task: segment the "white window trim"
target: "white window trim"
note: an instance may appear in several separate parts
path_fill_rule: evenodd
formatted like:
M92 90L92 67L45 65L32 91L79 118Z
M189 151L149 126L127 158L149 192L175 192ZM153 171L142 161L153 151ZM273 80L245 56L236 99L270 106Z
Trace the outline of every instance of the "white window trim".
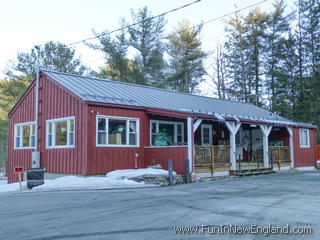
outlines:
M212 135L213 135L212 132L212 125L208 124L201 124L201 145L207 145L211 146L213 142ZM208 144L204 144L204 140L203 136L204 138L203 129L205 128L209 128L209 142Z
M46 149L54 149L71 148L75 148L76 136L75 132L76 127L76 123L75 116L71 116L73 117L68 117L52 119L46 120ZM60 122L62 121L67 121L67 145L57 146L55 144L56 137L55 128L55 124L53 123ZM70 120L73 120L74 122L74 132L73 130L74 136L74 143L73 145L69 145L69 138L70 124ZM49 123L52 123L52 146L50 146L48 145L49 127Z
M182 125L181 132L182 139L182 143L184 143L184 122L167 121L159 120L150 120L150 139L150 147L171 147L182 146L184 145L180 145L162 146L158 146L152 145L152 124L155 123L156 123L156 133L160 132L159 131L159 124L163 123L164 124L173 124L174 126L174 143L177 143L177 138L178 134L177 129L178 131L178 125Z
M96 115L96 147L116 147L131 148L135 148L140 147L140 119L138 118L124 117L117 116L101 115ZM109 130L109 119L122 120L126 120L126 145L116 144L110 144L108 143L109 139L109 134L108 136ZM106 144L98 144L98 120L99 118L103 118L106 119ZM129 138L130 132L129 125L129 121L136 121L136 134L137 140L136 138L137 144L135 145L129 145Z
M24 149L35 149L35 145L34 147L31 146L27 147L23 147L23 128L21 128L20 137L20 146L18 147L16 147L17 129L18 127L22 127L28 125L30 126L30 131L29 142L30 146L32 142L32 127L33 123L35 126L35 121L31 121L33 122L26 122L22 123L14 124L14 148L15 150ZM36 138L36 133L35 136ZM36 139L35 140L36 142Z
M300 128L299 131L299 136L300 148L310 148L310 138L309 129L304 128ZM303 135L303 131L304 133L306 130L307 136L307 138L308 140L306 145L302 145L302 137L304 137Z

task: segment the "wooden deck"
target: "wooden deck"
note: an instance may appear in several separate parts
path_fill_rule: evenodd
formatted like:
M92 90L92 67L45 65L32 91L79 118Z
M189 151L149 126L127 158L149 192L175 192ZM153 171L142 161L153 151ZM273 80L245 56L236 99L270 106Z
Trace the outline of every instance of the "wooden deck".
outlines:
M196 153L195 160L195 173L209 173L213 174L215 172L230 171L230 146L224 145L218 146L195 146ZM269 168L291 167L290 152L290 146L269 146ZM236 170L238 171L245 170L264 169L265 167L263 163L263 156L256 154L251 161L244 162L242 161L237 161Z

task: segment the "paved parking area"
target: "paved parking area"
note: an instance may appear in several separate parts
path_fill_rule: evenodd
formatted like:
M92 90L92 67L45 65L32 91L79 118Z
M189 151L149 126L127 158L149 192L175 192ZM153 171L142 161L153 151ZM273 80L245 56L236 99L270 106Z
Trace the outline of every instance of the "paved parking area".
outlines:
M165 187L138 189L102 190L54 192L41 192L6 194L0 194L0 239L198 239L320 239L320 171L304 172L282 173L252 177L228 179L170 187ZM252 225L263 226L268 226L269 224L283 226L290 225L290 227L309 226L313 228L313 233L308 235L271 235L267 236L246 234L234 235L215 235L206 233L190 234L175 234L173 228L179 226L231 225L246 226Z

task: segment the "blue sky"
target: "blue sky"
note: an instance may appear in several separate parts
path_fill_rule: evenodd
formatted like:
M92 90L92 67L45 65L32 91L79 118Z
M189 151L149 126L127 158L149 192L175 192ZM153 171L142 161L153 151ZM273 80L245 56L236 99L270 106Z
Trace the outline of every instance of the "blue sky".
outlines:
M2 73L9 59L14 59L18 51L29 51L34 45L44 43L51 40L69 43L93 36L92 28L99 32L105 30L112 30L119 27L118 21L121 16L130 19L130 9L137 9L147 5L155 16L156 15L194 1L192 0L119 0L115 1L107 0L28 0L11 0L9 1L1 1L0 14L0 77L4 77ZM258 0L202 0L200 2L179 11L168 14L166 18L168 22L166 32L170 32L177 23L184 19L189 19L193 24L197 24L218 17L235 10L235 3L240 9L260 1ZM203 48L208 51L214 49L217 41L223 41L223 31L224 27L223 20L219 20L205 25L202 31L202 36ZM77 53L81 58L83 62L92 67L95 68L103 63L102 55L87 48L81 44L76 46ZM269 0L259 5L262 10L270 10L272 7L273 0ZM290 10L294 0L287 0L288 8Z

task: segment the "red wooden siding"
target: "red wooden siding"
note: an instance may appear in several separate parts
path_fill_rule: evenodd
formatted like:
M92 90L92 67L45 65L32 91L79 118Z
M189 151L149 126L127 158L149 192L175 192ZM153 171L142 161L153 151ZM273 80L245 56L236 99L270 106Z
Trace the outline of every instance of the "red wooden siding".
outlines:
M87 166L87 139L86 141L87 131L87 105L75 96L70 93L61 86L43 74L41 74L39 85L39 149L41 152L41 167L45 168L47 172L73 174L86 174ZM27 169L31 167L31 153L33 149L25 149L13 150L14 134L14 124L32 121L36 120L34 114L35 108L35 88L33 87L26 95L13 112L10 118L9 125L9 158L8 181L13 182L17 180L13 173L13 167L19 165ZM75 116L75 148L50 149L46 149L46 120L66 117Z
M88 125L88 162L88 174L104 174L107 172L119 169L126 169L135 167L135 159L134 157L135 153L139 153L138 164L138 168L145 167L144 160L144 146L149 145L149 120L147 115L144 111L110 107L94 106L89 106L88 117L89 120ZM139 147L96 147L96 115L117 116L124 117L139 118L140 126L140 142Z
M172 159L173 165L173 169L179 174L184 174L185 172L185 161L187 158L187 147L159 147L157 148L145 148L145 150L146 166L150 165L155 162L156 164L160 164L163 169L168 169L168 165L167 163L168 159Z
M320 145L317 145L317 160L319 160L320 162Z
M13 173L13 169L17 166L21 166L26 169L31 167L31 155L32 149L20 149L14 150L14 125L19 123L28 122L34 121L35 118L34 107L35 91L34 82L33 84L26 93L21 102L16 106L16 110L12 112L9 123L9 138L8 159L9 157L8 164L8 170L7 168L8 176L8 181L9 183L13 182L18 181L17 175Z
M309 131L310 143L310 147L308 148L301 148L300 145L299 132L299 128L293 128L293 132L294 150L294 163L295 167L300 167L315 166L316 162L316 140L315 136L316 132L314 129L310 129Z
M41 160L43 165L46 169L46 172L72 174L86 174L87 166L87 143L87 105L78 98L70 93L64 88L43 74L43 77L40 82L40 96L41 102L39 107L40 111L40 140ZM72 117L73 115L75 118L75 148L46 149L46 120L68 117Z

